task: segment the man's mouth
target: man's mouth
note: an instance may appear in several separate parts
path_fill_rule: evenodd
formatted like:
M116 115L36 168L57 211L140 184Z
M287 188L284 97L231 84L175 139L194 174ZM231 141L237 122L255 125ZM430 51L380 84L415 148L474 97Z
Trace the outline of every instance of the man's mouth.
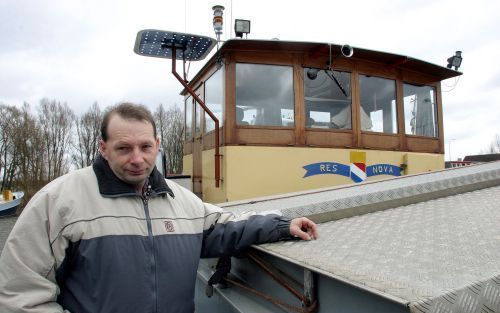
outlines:
M142 170L129 170L129 173L134 176L138 176L143 174L146 171Z

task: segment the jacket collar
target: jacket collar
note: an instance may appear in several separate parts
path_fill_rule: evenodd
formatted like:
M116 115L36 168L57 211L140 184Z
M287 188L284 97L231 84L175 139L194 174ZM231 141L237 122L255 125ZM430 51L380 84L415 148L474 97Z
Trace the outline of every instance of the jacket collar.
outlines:
M93 164L93 169L98 182L99 191L103 197L110 197L133 196L137 195L134 186L123 181L116 176L111 169L107 161L100 155L98 155ZM151 196L162 195L168 194L174 199L174 194L167 184L165 180L155 166L148 179L152 192Z

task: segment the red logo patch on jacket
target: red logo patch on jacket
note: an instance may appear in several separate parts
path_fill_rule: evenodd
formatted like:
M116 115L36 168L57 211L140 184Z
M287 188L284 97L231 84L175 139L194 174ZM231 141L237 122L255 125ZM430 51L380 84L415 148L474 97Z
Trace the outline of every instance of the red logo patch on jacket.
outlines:
M172 221L171 220L168 220L164 221L164 224L167 232L175 232L174 226Z

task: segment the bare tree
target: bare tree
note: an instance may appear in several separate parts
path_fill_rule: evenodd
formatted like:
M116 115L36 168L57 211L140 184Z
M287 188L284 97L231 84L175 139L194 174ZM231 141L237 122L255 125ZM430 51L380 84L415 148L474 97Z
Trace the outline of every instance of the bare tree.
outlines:
M167 173L182 173L183 143L183 134L184 130L183 115L179 107L175 106L171 106L166 111L161 103L157 108L154 114L156 124L161 141L160 142L160 147L164 150L166 157L166 169Z
M100 136L100 126L103 115L97 102L95 102L92 106L84 115L79 118L76 118L75 122L76 126L76 142L74 146L74 152L72 158L74 164L79 168L83 168L92 164L98 152L98 144Z
M2 158L2 189L19 189L24 191L27 199L42 187L47 181L44 177L45 158L40 149L42 145L41 134L39 126L36 120L30 113L30 109L29 104L25 103L22 108L4 105L0 106L0 147Z
M496 153L500 153L500 134L496 134L494 139L492 141L489 148L488 149L487 153L492 153L490 154Z
M166 138L164 135L168 132L167 129L167 113L163 105L164 104L159 104L154 114L154 115L157 131L160 137L160 147L164 147L165 146Z
M17 177L17 183L20 189L24 191L27 199L37 192L40 188L49 181L45 175L46 157L42 152L43 140L42 132L37 120L30 112L30 105L26 103L22 106L19 126L17 130L16 142L15 146L18 153L19 161L19 169Z
M73 112L66 103L57 102L56 100L41 99L38 118L42 133L44 145L44 153L47 158L47 169L46 178L50 181L69 171L69 162L67 156L71 144L72 136L72 128L75 117Z
M2 172L2 181L1 190L7 189L11 189L13 185L16 172L18 168L17 164L18 160L16 153L16 149L15 145L16 141L16 132L18 128L20 112L16 107L2 104L0 106L0 163L1 165L0 172Z

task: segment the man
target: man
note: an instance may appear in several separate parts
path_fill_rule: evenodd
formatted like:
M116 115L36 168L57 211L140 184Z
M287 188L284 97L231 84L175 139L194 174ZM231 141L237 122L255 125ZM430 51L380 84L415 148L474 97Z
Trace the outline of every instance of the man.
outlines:
M239 252L252 244L275 241L291 236L296 236L308 240L317 236L316 225L306 218L288 219L275 215L250 215L236 216L217 207L203 202L189 191L172 182L167 183L154 166L159 143L153 118L148 110L142 106L124 103L107 110L101 128L100 154L93 166L72 172L49 183L31 199L11 232L0 257L0 312L46 313L67 312L90 313L193 312L196 271L200 257L228 256Z

